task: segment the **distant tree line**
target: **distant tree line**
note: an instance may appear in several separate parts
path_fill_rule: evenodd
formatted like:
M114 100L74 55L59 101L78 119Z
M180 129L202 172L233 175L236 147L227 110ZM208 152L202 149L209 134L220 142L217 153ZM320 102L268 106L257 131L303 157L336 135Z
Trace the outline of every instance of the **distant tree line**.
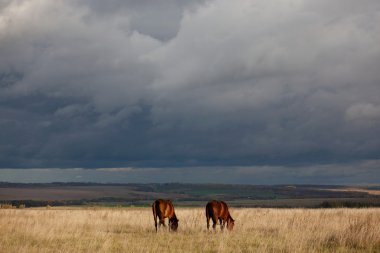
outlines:
M33 207L52 206L68 206L79 205L83 205L87 204L87 202L82 200L64 200L50 201L30 200L13 200L11 201L0 201L0 205L5 206L12 206L17 207L21 206L26 207Z
M322 208L363 208L376 207L380 207L380 203L378 202L374 202L348 201L337 201L334 200L330 201L324 201L317 207Z
M107 198L74 200L56 200L52 201L34 200L20 200L4 201L0 201L0 208L26 208L30 207L61 206L82 206L86 205L105 206L149 206L151 200L137 200L118 198L107 197ZM276 203L274 202L269 205L265 204L266 205L255 204L257 205L249 205L250 207L259 208L263 207L268 208L298 208L302 207L313 208L359 208L380 207L380 199L364 200L332 200L324 200L319 204L310 205L310 204L297 205L295 206L288 203ZM244 204L234 203L233 206L236 207L248 207ZM193 205L198 206L199 204L199 199L197 202L193 203ZM181 201L177 201L178 204L181 205ZM188 202L185 206L189 206Z

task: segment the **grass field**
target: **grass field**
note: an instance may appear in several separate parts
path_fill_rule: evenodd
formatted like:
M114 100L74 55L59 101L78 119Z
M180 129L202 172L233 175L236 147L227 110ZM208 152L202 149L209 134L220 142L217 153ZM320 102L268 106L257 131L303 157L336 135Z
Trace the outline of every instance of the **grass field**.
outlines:
M380 209L272 209L234 208L230 210L233 217L236 221L234 231L230 232L226 231L207 231L204 212L203 208L177 208L176 212L179 219L179 232L171 233L162 228L156 235L153 224L153 220L150 208L52 208L26 209L0 209L0 252L124 252L302 252L380 252Z

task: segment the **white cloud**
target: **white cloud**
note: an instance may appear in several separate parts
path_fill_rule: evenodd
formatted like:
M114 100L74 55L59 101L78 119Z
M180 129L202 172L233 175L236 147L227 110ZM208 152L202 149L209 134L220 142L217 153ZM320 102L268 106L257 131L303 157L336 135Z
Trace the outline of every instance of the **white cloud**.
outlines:
M351 105L346 111L346 117L350 120L379 120L380 118L380 106L377 106L370 103L356 103L358 104Z
M369 25L380 22L380 18L375 11L366 9L353 15L349 12L337 19L332 15L325 14L322 9L310 10L310 1L245 1L234 2L221 0L210 3L196 12L190 12L185 15L177 36L168 43L149 54L148 58L159 67L158 75L153 85L155 93L154 110L157 121L186 115L185 122L193 127L190 121L197 117L197 122L207 122L211 120L217 124L235 119L237 113L241 120L247 120L258 111L264 111L273 114L271 107L286 103L290 99L295 102L302 99L303 106L318 108L321 104L314 104L313 97L318 92L325 90L333 95L330 100L324 102L337 109L351 98L351 94L362 86L378 90L373 86L380 78L379 74L374 72L374 62L379 63L380 47L380 28ZM372 100L378 100L373 94L357 94L358 98L370 95ZM346 88L349 94L338 92ZM181 108L173 106L181 102Z

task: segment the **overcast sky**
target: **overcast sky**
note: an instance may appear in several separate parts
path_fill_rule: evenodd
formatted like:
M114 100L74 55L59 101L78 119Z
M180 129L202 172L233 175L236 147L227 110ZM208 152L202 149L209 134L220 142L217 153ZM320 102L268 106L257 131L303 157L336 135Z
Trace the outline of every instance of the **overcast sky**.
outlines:
M172 182L287 183L380 183L380 0L236 0L54 0L0 0L0 169L0 181L20 181Z

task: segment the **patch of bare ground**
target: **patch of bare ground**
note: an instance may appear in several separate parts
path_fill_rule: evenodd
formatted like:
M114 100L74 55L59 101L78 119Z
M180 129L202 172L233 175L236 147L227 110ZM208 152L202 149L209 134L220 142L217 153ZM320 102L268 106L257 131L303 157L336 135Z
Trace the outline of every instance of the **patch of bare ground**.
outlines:
M326 189L319 189L322 190L336 192L360 192L370 194L368 195L380 196L380 190L376 190L363 188L353 187L349 187L347 188Z

